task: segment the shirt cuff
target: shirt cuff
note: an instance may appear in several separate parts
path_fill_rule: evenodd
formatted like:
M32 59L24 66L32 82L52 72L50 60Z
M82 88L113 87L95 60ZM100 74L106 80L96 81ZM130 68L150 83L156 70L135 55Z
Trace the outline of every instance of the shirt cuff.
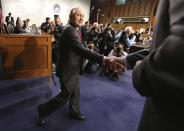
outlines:
M130 67L128 62L126 56L123 56L122 58L124 62L125 66L126 69L129 70L132 68Z

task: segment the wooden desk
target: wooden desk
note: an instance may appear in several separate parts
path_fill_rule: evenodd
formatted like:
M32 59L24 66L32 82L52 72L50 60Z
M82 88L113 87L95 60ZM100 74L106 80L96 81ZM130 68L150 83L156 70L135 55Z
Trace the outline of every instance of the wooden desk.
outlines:
M1 62L2 72L0 75L0 79L4 79L9 80L14 79L25 78L36 77L47 76L51 76L52 73L51 68L51 53L52 49L51 36L49 35L0 35L0 46Z
M150 46L149 44L143 45L142 46L139 42L139 44L133 44L129 49L129 53L128 51L129 54L132 53L136 52L143 49L147 49L151 47Z

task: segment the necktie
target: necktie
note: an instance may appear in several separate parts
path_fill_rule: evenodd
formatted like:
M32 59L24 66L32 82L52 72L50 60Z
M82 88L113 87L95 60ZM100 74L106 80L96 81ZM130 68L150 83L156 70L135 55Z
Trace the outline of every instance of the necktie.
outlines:
M78 31L77 29L80 39L81 41L82 39L81 33L79 28Z

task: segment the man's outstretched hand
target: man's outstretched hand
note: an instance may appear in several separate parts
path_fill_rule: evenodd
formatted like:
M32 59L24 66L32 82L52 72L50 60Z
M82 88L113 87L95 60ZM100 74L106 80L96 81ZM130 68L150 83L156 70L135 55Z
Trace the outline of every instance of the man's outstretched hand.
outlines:
M119 57L111 56L109 57L105 57L104 61L106 62L104 63L107 63L114 62L112 63L116 62L124 65L124 62L122 57Z
M107 64L109 69L114 70L116 72L123 70L124 70L125 66L124 67L124 62L122 57L118 57L113 56L109 57L105 57L104 61L105 63L106 64Z

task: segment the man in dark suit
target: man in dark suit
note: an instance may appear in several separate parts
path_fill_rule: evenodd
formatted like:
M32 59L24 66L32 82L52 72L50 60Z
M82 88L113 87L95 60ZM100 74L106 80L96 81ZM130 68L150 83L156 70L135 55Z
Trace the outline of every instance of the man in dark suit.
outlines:
M56 19L55 17L55 27L51 27L51 31L50 34L53 34L55 39L54 43L53 41L52 44L52 63L56 64L57 60L58 56L57 58L58 54L58 50L59 40L61 36L62 32L64 28L64 27L61 22L61 20L58 16Z
M9 13L7 17L6 15L5 22L7 22L7 26L10 24L14 26L14 19L11 15L11 13Z
M80 93L79 80L79 73L82 62L82 58L85 58L98 63L103 63L103 61L107 61L111 59L95 53L84 47L82 43L81 42L81 37L80 33L78 33L79 29L82 25L84 20L84 15L83 11L79 8L75 8L71 10L69 17L69 23L64 29L62 34L60 38L59 49L60 57L58 61L56 72L57 72L57 76L59 77L61 86L61 93L57 95L57 96L45 103L38 106L39 117L39 121L40 126L44 126L46 123L45 118L62 106L68 101L69 101L69 118L74 119L81 120L85 120L86 118L85 116L80 113L79 100Z
M85 42L89 41L88 40L88 36L89 26L89 21L86 21L84 26L81 27L82 40Z
M183 0L161 0L158 7L157 16L157 20L155 25L153 38L152 49L151 53L141 62L133 62L137 63L133 70L133 83L135 88L141 95L146 97L146 101L144 107L141 120L137 131L183 131L184 129L183 122L184 124L184 61L183 63L184 54L184 6L183 8L184 2ZM128 56L124 60L126 64L130 63L134 57L136 61L141 55L135 54L134 55ZM115 58L114 61L124 62L122 60Z
M11 15L11 13L7 14L10 16L6 16L5 21L7 24L7 30L8 32L6 33L14 33L14 19Z
M51 28L52 27L50 22L50 18L48 17L46 17L46 22L43 22L41 26L41 30L44 32L49 33L49 31Z

